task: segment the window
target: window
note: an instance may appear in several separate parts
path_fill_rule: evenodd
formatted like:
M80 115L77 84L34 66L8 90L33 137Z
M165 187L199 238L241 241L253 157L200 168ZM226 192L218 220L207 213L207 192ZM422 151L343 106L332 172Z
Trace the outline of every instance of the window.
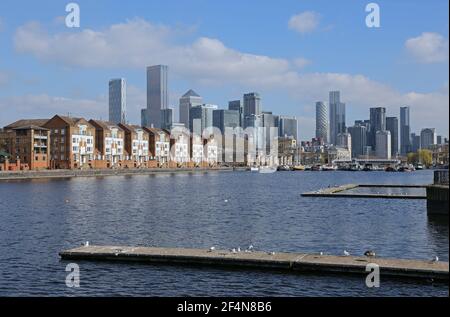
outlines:
M61 129L61 135L65 135L65 129Z

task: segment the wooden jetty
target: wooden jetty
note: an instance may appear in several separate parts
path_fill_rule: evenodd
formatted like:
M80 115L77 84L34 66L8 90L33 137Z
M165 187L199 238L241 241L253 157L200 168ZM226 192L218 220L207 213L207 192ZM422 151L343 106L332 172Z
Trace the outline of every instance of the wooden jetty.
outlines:
M276 270L292 272L308 272L342 274L357 274L367 276L366 268L368 264L377 264L380 269L380 277L398 277L420 279L448 280L449 270L449 262L439 262L419 260L395 259L389 259L374 257L341 256L297 253L279 253L256 251L237 252L222 250L144 247L110 246L84 246L60 252L61 259L73 261L78 260L103 261L142 262L157 264L188 265L247 268L267 270Z

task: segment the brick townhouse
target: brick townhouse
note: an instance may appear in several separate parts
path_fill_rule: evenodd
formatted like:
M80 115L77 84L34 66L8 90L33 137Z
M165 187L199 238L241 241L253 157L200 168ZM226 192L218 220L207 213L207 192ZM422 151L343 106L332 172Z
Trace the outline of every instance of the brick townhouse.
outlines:
M125 142L125 131L116 124L111 122L91 119L89 122L95 129L96 140L95 144L96 150L96 158L98 167L115 168L123 167L123 163L125 150L124 148Z
M45 123L44 127L50 130L50 137L51 141L50 148L50 163L52 168L61 169L94 168L95 133L95 129L88 121L83 118L79 118L56 115Z
M124 131L125 135L124 139L125 143L124 147L127 161L132 161L133 167L146 167L149 160L149 133L141 127L136 125L132 125L124 124L120 123L118 126Z

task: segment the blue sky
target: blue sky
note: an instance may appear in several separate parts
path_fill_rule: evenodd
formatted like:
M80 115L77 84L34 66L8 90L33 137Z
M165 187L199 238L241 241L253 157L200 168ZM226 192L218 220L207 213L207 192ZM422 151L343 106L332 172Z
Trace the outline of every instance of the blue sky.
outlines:
M349 0L335 1L250 0L240 1L185 0L145 1L77 1L81 10L81 28L68 29L64 23L66 1L40 1L2 0L0 4L0 126L22 117L45 117L55 113L70 113L87 117L107 118L107 83L110 78L125 77L128 84L128 109L130 121L139 123L139 108L145 106L145 66L153 64L167 63L170 69L170 101L175 107L181 94L192 88L204 97L204 101L225 107L228 100L239 99L244 92L259 91L263 98L263 108L278 114L295 115L299 118L299 129L302 140L314 135L314 101L326 100L329 89L341 89L343 101L347 103L347 122L367 118L369 106L386 106L389 115L398 115L398 106L411 105L414 131L426 126L437 127L440 134L448 135L448 0L417 1L405 0L375 1L380 6L381 28L367 28L365 7L370 1ZM288 22L297 16L297 24Z

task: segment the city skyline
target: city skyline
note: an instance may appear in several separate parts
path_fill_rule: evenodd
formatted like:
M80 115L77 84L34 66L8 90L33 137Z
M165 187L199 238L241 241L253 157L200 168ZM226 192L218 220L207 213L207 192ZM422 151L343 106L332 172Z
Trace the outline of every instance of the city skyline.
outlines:
M235 28L216 28L210 21L226 23L226 15L217 15L209 4L202 7L193 0L182 4L170 1L158 5L180 9L186 6L195 9L188 18L171 10L144 10L155 3L143 4L139 10L131 4L123 7L119 4L112 7L108 16L98 16L93 13L105 4L79 1L81 12L81 28L69 30L64 24L65 8L49 1L27 4L33 15L23 11L21 1L6 1L1 3L0 17L2 50L0 54L0 126L28 113L33 117L47 117L54 113L71 114L97 118L107 118L108 93L103 83L111 78L123 77L127 79L129 122L140 123L140 110L146 107L146 86L142 69L148 65L167 64L171 69L168 98L178 122L178 100L191 87L202 95L206 103L213 103L225 108L229 100L235 100L245 92L258 91L263 98L264 109L269 109L275 113L296 116L299 121L299 134L302 139L309 139L315 135L315 101L327 99L328 91L339 90L345 98L348 124L364 116L367 108L381 106L394 109L406 105L411 106L411 132L421 133L413 127L435 126L439 134L448 135L448 120L437 120L448 115L448 57L448 2L437 1L430 5L417 2L410 6L379 0L382 17L382 28L370 29L365 26L365 1L337 4L320 1L313 3L286 4L282 9L269 4L244 3L237 14L246 16L250 10L256 14L234 24ZM315 27L305 29L300 25L303 12L312 12L316 22ZM270 14L265 37L259 38L256 23ZM88 35L104 44L105 50L99 50L87 41ZM332 51L325 49L321 43L324 38L334 47ZM225 11L234 6L232 1L222 6ZM188 31L176 28L180 23L187 27ZM343 17L335 16L338 5ZM49 49L39 50L37 43ZM425 53L420 47L430 48ZM337 50L347 54L334 54ZM266 45L269 40L276 45ZM422 23L413 23L420 18Z

